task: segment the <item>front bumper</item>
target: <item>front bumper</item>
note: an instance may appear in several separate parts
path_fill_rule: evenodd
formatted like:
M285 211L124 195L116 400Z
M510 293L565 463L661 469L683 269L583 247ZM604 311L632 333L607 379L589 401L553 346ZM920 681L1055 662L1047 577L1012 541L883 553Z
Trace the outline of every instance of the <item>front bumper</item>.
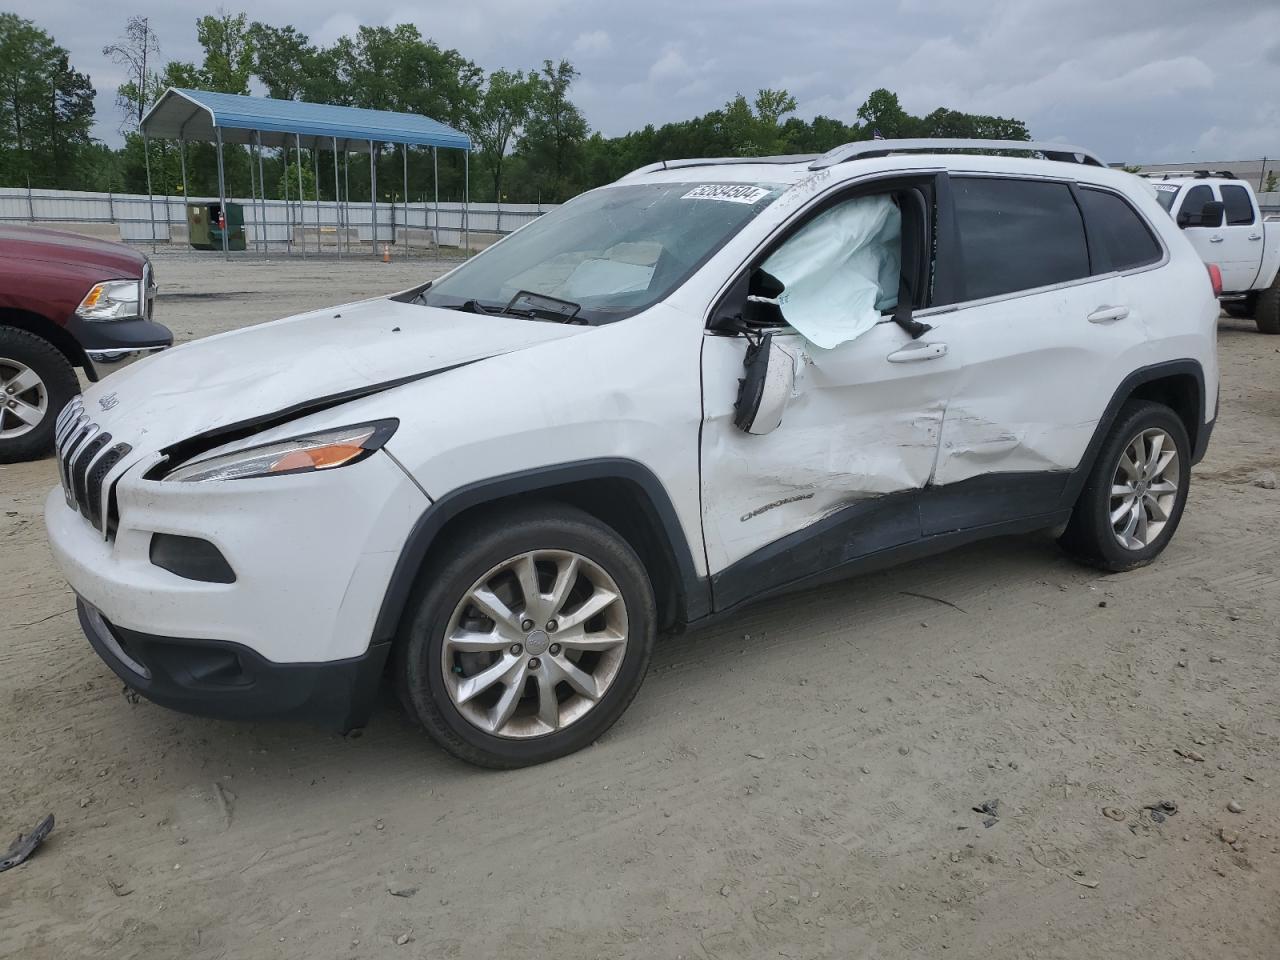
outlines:
M90 321L73 316L67 323L67 330L81 346L86 357L85 370L90 380L94 382L138 360L172 346L173 336L168 328L147 318L138 318L114 321Z
M278 666L290 676L304 676L317 665L357 661L369 653L374 623L404 539L430 502L389 456L375 455L357 464L324 473L205 483L152 482L141 478L145 461L126 471L117 484L118 519L112 536L106 536L68 503L60 487L51 491L45 505L46 527L54 559L80 600L100 613L118 637L139 636L147 650L159 643L202 645L235 652L249 673L273 672ZM180 575L153 559L153 540L156 534L200 539L215 546L235 574L233 583Z
M160 706L191 714L228 719L293 719L335 725L343 733L364 725L373 709L390 643L374 644L361 656L337 661L314 663L273 663L246 646L228 642L154 636L113 626L97 609L78 598L77 611L81 625L93 649L128 687Z

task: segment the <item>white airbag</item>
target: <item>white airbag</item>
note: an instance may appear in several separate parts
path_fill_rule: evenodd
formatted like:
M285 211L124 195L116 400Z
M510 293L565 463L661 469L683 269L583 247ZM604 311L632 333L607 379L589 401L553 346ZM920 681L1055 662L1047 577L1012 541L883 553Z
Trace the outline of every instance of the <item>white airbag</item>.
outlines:
M847 201L814 218L765 261L762 267L786 286L778 301L787 323L817 347L830 349L859 337L882 319L882 311L896 306L901 266L901 213L890 196L874 196Z

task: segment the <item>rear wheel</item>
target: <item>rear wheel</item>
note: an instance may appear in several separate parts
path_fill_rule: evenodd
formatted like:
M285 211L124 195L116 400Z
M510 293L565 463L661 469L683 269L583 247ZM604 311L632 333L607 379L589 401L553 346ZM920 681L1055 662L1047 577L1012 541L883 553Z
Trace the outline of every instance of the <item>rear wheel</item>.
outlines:
M1259 331L1266 334L1280 334L1280 272L1268 289L1259 292L1256 297L1254 316L1255 322Z
M1184 424L1167 406L1147 401L1131 401L1123 407L1095 463L1060 542L1066 551L1086 563L1106 570L1121 571L1145 565L1162 552L1176 530L1185 505L1190 480L1190 444Z
M616 721L638 691L649 662L657 624L651 584L637 555L615 531L584 512L568 506L548 505L515 512L503 511L452 539L441 560L425 573L416 606L397 648L397 681L404 704L443 747L460 758L486 767L513 768L551 760L592 743Z
M0 464L30 460L44 455L52 449L55 420L64 405L78 392L79 386L74 370L61 353L50 343L26 331L0 326Z

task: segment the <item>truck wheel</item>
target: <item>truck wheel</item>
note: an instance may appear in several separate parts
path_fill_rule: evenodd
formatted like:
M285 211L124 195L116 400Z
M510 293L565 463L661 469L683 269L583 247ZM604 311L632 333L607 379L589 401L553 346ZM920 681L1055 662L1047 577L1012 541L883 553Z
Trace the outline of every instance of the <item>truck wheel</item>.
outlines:
M1130 401L1124 405L1099 453L1059 544L1070 554L1086 564L1110 571L1124 571L1149 564L1164 549L1178 526L1186 502L1190 478L1190 444L1183 421L1168 407L1149 401Z
M1270 287L1257 294L1254 316L1255 322L1259 331L1265 334L1280 334L1280 273Z
M0 463L11 463L29 460L45 455L52 449L56 416L80 388L75 372L64 356L50 343L27 331L0 326Z
M655 600L647 573L635 551L616 532L587 513L567 505L549 504L515 511L501 511L452 538L437 562L425 572L408 624L396 644L396 680L403 703L441 746L461 759L486 767L515 768L554 759L589 745L611 727L633 699L647 670L656 630Z

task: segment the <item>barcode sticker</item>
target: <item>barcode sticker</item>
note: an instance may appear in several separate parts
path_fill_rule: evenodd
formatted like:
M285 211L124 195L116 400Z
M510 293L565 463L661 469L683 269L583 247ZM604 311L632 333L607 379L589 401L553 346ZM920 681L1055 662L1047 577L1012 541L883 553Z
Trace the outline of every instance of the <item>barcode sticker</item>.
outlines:
M704 184L696 187L684 195L681 199L699 200L712 200L748 204L755 204L770 193L768 189L750 185L740 184Z

